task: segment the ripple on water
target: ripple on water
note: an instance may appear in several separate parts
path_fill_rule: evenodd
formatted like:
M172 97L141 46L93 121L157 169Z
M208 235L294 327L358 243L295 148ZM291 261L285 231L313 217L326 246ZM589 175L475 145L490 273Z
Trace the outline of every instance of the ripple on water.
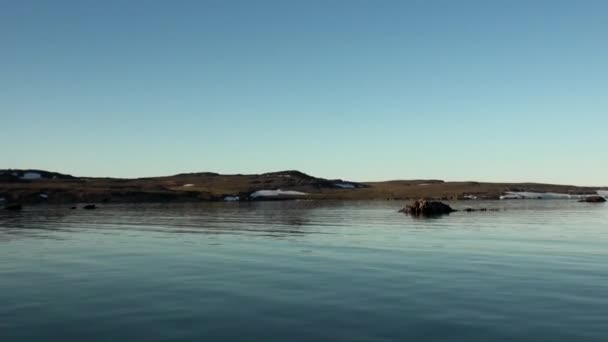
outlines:
M93 212L59 207L29 207L19 213L0 213L0 327L4 340L152 340L175 339L198 341L202 339L223 340L405 340L496 341L519 340L550 341L602 341L608 333L605 317L608 307L608 205L585 205L573 201L525 201L467 202L467 206L498 208L499 212L459 212L437 219L416 219L397 213L400 202L316 202L312 201L157 205L106 205Z

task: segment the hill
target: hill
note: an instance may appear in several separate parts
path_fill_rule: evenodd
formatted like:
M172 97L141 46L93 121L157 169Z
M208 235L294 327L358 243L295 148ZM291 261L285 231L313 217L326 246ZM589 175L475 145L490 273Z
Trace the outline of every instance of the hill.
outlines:
M239 200L278 200L299 198L310 199L363 200L378 199L401 200L421 198L431 198L449 200L478 199L497 199L502 195L511 191L548 192L571 194L593 194L598 188L532 183L445 182L440 180L401 180L359 183L338 179L327 179L315 177L295 170L256 174L247 174L225 175L208 172L179 174L171 176L128 179L110 178L77 177L60 173L41 170L10 170L0 170L0 201L26 203L56 203L113 202L118 203L141 202L181 202Z

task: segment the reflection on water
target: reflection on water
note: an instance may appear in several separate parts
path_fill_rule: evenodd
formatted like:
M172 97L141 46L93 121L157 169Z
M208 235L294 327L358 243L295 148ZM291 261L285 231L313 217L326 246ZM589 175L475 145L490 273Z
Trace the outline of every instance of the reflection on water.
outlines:
M23 340L147 340L270 340L381 340L494 341L519 340L552 341L558 340L603 341L608 332L608 249L608 206L564 201L531 201L453 202L455 208L475 206L500 210L470 213L458 212L438 219L415 219L396 213L402 202L336 202L292 201L276 202L184 204L106 205L95 211L75 210L59 206L28 207L21 212L0 212L0 326L2 341Z

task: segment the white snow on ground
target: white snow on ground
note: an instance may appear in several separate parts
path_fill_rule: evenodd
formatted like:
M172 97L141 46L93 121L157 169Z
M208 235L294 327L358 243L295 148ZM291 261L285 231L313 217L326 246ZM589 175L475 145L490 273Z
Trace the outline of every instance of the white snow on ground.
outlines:
M599 190L598 189L597 194L604 197L608 197L608 190Z
M259 197L285 196L297 196L306 195L308 194L303 192L290 190L285 191L278 189L276 190L261 190L253 192L253 193L249 196L254 198Z
M421 184L416 184L420 186L426 186L431 184L427 183L419 183Z
M346 183L335 183L334 186L344 189L354 189L355 187L355 185L354 184Z
M475 200L477 199L477 196L471 195L464 195L463 197L464 199Z
M47 199L48 197L48 195L46 194L40 194L39 196L42 198Z
M241 199L237 196L226 196L224 199L224 201L232 202L234 201L238 201Z
M505 195L499 197L501 200L508 199L580 199L585 197L589 195L576 195L560 193L555 193L549 192L545 193L535 192L506 192Z
M194 186L194 184L184 184L183 187L190 187Z
M517 194L512 194L508 193L499 197L501 200L514 199L521 199L525 198Z
M41 174L34 172L27 172L21 177L20 177L21 179L28 180L39 179L41 178Z

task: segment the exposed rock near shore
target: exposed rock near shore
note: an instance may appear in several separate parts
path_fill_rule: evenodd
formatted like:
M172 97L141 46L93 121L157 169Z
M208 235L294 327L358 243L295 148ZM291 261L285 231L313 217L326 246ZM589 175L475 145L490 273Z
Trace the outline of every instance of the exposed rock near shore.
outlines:
M601 203L606 202L606 199L604 197L597 195L595 196L589 196L582 198L584 199L579 200L579 202L594 203Z
M446 204L438 201L417 200L412 205L406 205L406 207L400 211L410 215L419 216L437 216L447 214L456 211Z

